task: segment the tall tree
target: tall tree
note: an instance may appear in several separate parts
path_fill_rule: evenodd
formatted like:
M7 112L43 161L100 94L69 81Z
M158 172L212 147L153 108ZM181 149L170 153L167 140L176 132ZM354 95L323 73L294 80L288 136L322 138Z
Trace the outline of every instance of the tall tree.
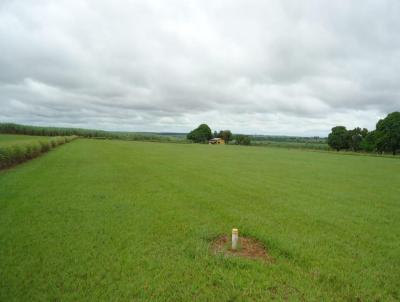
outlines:
M362 128L357 127L352 130L349 130L347 134L349 148L356 152L360 150L361 146L360 146L363 139L363 130L360 129Z
M197 128L193 130L187 135L187 139L191 140L198 143L203 143L207 141L212 138L212 133L210 127L206 124L202 124L197 127Z
M361 131L361 134L362 138L366 138L366 137L369 133L367 128L363 128Z
M363 139L361 143L361 147L364 151L371 152L376 150L376 130L369 132L368 133Z
M331 132L328 136L328 142L329 146L338 151L342 149L347 149L348 147L348 132L345 126L337 126L333 127Z
M218 137L222 138L222 140L223 138L225 142L227 145L232 138L232 134L230 130L221 130L218 135Z
M377 149L382 152L383 151L390 151L394 156L399 148L400 150L400 112L393 112L388 114L386 118L379 120L376 126L376 138Z
M218 132L216 131L214 131L213 136L213 138L218 138L219 136Z
M337 151L339 151L342 149L347 149L348 147L348 133L346 127L342 126L337 126L332 128L332 132L328 134L328 144L329 146Z

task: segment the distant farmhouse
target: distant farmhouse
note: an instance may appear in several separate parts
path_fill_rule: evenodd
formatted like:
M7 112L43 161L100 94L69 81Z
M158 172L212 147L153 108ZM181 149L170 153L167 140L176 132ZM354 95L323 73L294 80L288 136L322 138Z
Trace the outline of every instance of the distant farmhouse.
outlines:
M225 143L224 139L220 138L213 138L209 140L209 144L225 144Z

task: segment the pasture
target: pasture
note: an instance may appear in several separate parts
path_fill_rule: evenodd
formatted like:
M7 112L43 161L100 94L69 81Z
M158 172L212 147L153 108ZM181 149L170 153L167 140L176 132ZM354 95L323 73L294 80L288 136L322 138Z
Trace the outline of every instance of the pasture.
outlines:
M285 300L322 301L397 301L400 297L400 161L396 159L272 148L155 143L78 139L45 155L0 173L0 301L256 301ZM238 227L240 234L259 239L276 262L270 263L234 257L216 256L209 251L212 239L222 234L229 234L232 227Z

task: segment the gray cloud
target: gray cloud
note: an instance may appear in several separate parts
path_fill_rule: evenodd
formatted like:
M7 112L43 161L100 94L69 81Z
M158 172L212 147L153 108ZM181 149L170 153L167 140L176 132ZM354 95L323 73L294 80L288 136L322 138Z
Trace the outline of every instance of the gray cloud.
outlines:
M237 132L274 134L325 135L332 126L339 124L372 128L377 120L391 111L400 110L400 3L395 0L345 1L206 1L98 1L2 0L0 6L0 121L49 125L74 126L115 130L160 131L187 131L202 122L208 122L214 129L229 128Z

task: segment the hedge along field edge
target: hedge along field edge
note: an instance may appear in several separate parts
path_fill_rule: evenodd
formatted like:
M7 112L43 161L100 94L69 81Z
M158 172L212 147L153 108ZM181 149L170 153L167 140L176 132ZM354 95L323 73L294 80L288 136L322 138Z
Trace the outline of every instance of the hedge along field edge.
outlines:
M0 169L4 169L21 163L34 158L55 148L60 145L70 142L78 137L74 135L72 136L58 137L54 137L47 140L40 140L33 142L21 143L5 146L0 146Z

